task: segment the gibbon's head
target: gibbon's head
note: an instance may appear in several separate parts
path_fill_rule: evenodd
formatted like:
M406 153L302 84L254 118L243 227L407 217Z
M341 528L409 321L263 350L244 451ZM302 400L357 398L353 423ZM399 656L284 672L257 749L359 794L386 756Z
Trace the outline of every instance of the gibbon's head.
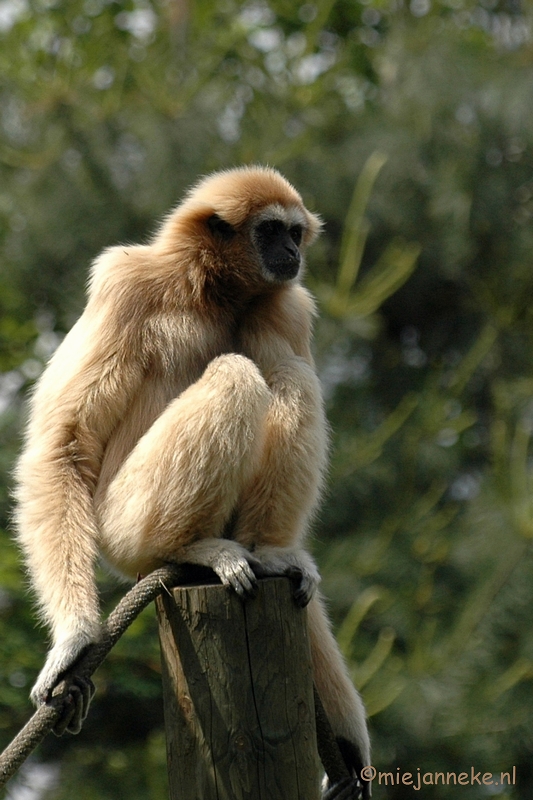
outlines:
M194 262L202 267L207 284L222 283L229 287L238 288L246 287L252 291L283 284L296 278L302 268L304 249L317 237L321 224L319 218L306 209L300 196L293 186L274 169L263 167L243 167L215 173L203 179L191 189L185 199L166 220L154 243L164 245L165 252L194 253Z

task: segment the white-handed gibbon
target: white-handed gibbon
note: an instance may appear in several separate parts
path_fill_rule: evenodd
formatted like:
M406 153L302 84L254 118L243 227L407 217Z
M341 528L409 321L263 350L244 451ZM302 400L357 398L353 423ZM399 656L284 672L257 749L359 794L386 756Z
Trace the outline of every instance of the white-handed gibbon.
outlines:
M243 596L253 592L257 573L299 575L295 596L302 605L307 604L315 682L353 778L369 760L369 742L361 699L350 681L316 589L320 576L304 547L307 527L318 501L326 461L327 439L321 392L310 349L314 302L299 281L305 249L319 233L320 221L306 209L298 192L274 169L255 167L219 172L199 182L164 222L148 245L109 247L93 264L86 308L50 361L33 394L25 446L16 470L16 530L44 618L53 633L53 646L31 695L36 705L45 701L63 673L100 634L99 607L94 571L99 552L115 571L132 579L170 561L210 566L223 582Z

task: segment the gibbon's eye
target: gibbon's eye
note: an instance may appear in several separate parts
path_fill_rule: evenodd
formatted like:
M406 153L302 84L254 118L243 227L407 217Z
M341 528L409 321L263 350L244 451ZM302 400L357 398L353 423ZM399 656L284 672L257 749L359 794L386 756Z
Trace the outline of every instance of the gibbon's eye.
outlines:
M224 220L217 214L214 214L207 219L207 225L212 233L226 241L228 241L232 239L236 233L234 229L229 223Z
M301 244L303 232L302 225L293 225L289 230L289 234L291 238L298 247Z
M273 239L281 235L286 230L284 224L279 220L267 220L260 223L257 228L257 232L261 238L265 240L269 239Z

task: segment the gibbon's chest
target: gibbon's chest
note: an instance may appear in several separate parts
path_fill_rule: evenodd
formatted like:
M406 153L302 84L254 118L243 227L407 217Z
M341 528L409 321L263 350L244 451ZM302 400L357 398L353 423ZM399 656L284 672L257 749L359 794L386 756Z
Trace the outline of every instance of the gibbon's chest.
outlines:
M236 351L235 323L233 319L222 316L204 316L200 313L191 313L175 312L166 330L156 340L156 346L149 377L150 382L159 385L162 395L163 408L200 378L208 365L213 359L221 355Z

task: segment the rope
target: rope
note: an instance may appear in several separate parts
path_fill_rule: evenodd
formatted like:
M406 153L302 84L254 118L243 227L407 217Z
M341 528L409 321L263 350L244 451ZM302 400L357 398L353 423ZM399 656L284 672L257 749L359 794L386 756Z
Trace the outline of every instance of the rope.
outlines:
M39 707L30 719L0 756L0 789L14 775L33 751L54 727L64 712L64 706L68 693L72 674L87 680L101 664L122 635L138 615L163 591L169 592L175 585L187 585L196 579L189 566L168 565L156 570L141 580L123 597L102 625L102 635L99 641L89 646L58 686L51 699ZM315 707L318 750L325 770L332 785L350 776L315 687Z
M77 663L75 671L78 676L88 679L103 661L121 636L142 610L163 590L173 586L180 582L186 583L191 574L187 569L173 565L169 565L156 570L136 584L121 600L109 616L103 625L102 637L98 642L90 646ZM54 727L62 714L64 706L64 694L61 692L45 704L41 705L0 757L0 789L12 777L35 748ZM68 674L62 683L68 684Z

